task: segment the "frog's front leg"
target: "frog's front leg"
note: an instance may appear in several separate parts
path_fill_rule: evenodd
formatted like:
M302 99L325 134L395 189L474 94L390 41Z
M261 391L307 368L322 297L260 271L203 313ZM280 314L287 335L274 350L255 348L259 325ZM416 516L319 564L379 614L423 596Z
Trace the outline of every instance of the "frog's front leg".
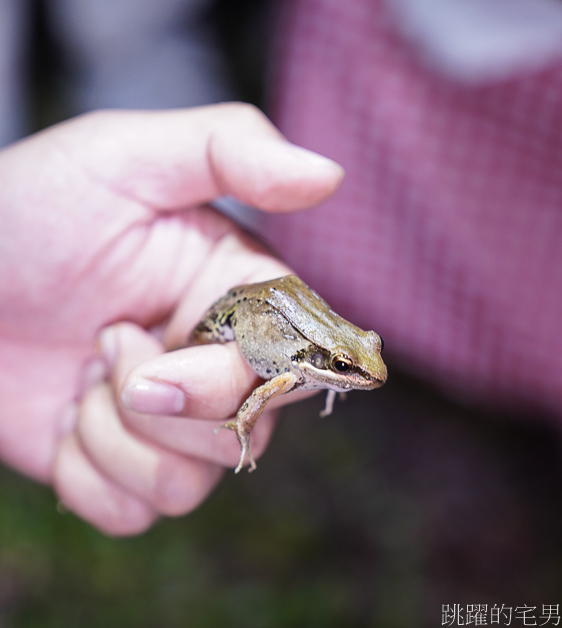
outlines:
M327 395L325 404L325 408L320 412L320 417L325 417L331 415L336 395L336 391L329 389ZM345 400L346 396L346 392L339 392L338 396L341 401Z
M285 372L267 381L262 385L255 389L250 396L243 404L239 410L235 421L231 421L221 426L235 431L241 447L241 455L239 463L234 472L237 473L242 469L247 454L250 464L249 472L253 471L257 467L251 452L250 435L252 430L268 402L276 396L289 391L294 387L299 378L293 373L289 372Z
M336 393L335 391L330 389L327 393L325 407L320 413L320 417L324 417L329 416L332 412L335 399Z

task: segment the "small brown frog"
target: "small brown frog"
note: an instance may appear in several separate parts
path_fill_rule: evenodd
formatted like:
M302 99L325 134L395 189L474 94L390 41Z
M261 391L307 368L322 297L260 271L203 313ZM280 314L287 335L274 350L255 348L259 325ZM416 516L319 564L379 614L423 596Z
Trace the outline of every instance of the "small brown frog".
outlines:
M296 276L288 275L271 281L234 287L211 307L191 334L189 341L191 345L236 341L244 358L256 373L267 381L254 390L238 411L236 419L221 426L235 431L241 446L241 457L235 472L239 473L248 455L251 472L256 468L250 445L250 433L269 400L276 396L298 388L307 389L328 389L326 404L321 416L331 414L336 393L353 389L370 390L382 386L387 378L387 369L381 357L382 339L373 331L364 331L337 315L323 299Z

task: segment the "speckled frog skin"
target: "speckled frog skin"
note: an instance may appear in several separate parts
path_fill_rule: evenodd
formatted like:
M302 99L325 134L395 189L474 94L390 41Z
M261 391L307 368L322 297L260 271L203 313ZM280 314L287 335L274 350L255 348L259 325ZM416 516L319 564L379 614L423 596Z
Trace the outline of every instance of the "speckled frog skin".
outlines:
M223 426L236 432L242 450L237 472L241 469L247 455L250 463L250 472L257 467L251 453L250 433L268 401L276 396L298 388L309 389L329 389L323 416L331 413L336 391L343 392L353 389L369 390L382 386L387 378L387 370L381 356L382 340L374 331L364 331L337 315L322 298L296 276L290 275L266 282L239 286L232 289L211 307L190 336L189 344L223 343L235 340L247 362L258 375L268 381L255 389L239 410L235 421L228 422Z

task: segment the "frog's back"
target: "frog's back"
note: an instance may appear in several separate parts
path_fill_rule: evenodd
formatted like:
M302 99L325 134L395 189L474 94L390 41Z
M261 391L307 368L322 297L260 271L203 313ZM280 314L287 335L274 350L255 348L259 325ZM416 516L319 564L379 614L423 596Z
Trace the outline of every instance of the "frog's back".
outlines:
M364 331L344 319L334 312L326 302L300 279L292 274L266 282L236 286L214 304L192 334L190 343L195 344L211 342L227 342L234 339L231 321L233 314L238 310L244 310L251 320L251 312L261 310L266 304L273 308L289 322L306 340L332 352L347 348L359 358L364 359L376 349L376 333Z
M271 282L267 293L266 300L283 314L295 328L310 341L331 351L335 351L343 346L357 346L358 339L363 338L367 346L371 344L370 332L366 332L347 321L334 312L326 302L300 279L292 274Z

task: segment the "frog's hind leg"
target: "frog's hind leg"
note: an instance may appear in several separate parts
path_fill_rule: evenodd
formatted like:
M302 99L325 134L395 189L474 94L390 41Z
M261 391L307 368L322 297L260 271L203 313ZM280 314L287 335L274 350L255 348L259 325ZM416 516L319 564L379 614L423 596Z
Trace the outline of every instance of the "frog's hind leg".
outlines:
M251 453L250 435L253 428L268 402L276 396L287 392L293 388L298 380L297 376L293 373L289 372L285 372L267 381L262 385L255 389L239 410L235 421L231 421L220 427L234 430L241 446L241 454L239 463L234 472L237 473L242 469L247 455L250 465L249 472L255 470L256 464Z

